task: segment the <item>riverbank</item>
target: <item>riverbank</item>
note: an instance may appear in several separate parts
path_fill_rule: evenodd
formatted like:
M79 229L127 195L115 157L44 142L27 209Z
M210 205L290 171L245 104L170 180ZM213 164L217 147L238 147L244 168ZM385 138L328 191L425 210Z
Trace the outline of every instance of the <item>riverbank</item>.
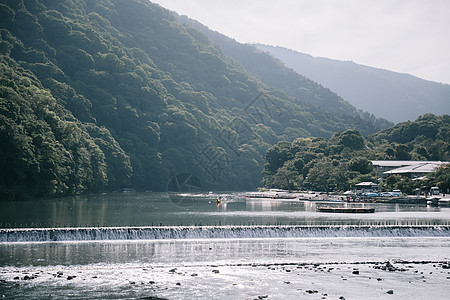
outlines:
M247 199L260 199L283 200L293 201L297 200L302 201L325 202L337 202L362 203L407 204L430 205L438 206L440 202L442 206L449 206L450 200L450 194L440 194L430 197L423 195L418 195L384 196L383 193L368 193L371 195L360 194L362 195L350 194L341 194L318 192L309 191L297 192L291 192L279 190L280 191L253 192L244 194Z
M124 265L119 268L115 265L101 265L72 267L64 266L29 268L3 268L0 277L0 295L7 299L53 298L62 299L178 299L401 299L445 299L448 295L448 285L450 281L450 267L448 261L392 261L364 262L334 262L254 264L179 266Z

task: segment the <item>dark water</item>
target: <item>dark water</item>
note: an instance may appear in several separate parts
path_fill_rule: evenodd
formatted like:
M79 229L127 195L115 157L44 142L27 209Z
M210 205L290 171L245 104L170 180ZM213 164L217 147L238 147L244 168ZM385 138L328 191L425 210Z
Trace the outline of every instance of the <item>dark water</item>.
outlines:
M176 196L165 193L117 193L112 194L70 197L60 199L20 202L0 202L0 228L30 228L124 226L156 226L163 225L167 226L192 225L246 225L337 224L370 224L403 222L409 224L440 224L447 225L450 220L450 208L429 207L417 205L399 204L365 204L366 207L375 207L375 214L332 214L320 213L316 211L318 203L312 202L267 200L269 199L252 200L246 199L242 193L208 194L189 196ZM219 196L227 199L226 203L217 206L216 200ZM332 205L346 205L341 203Z
M444 299L448 294L449 273L445 267L450 259L450 208L392 204L364 204L377 210L372 214L329 214L317 212L318 203L312 202L264 200L248 200L240 193L207 194L191 196L178 196L165 193L120 193L25 202L0 202L0 297L7 299L145 299L154 296L170 299L257 299L261 294L273 299L338 299L342 296L348 299L425 299ZM375 267L390 261L404 271L387 272ZM217 205L215 199L220 196L227 199L226 203ZM391 289L395 290L394 297L385 292ZM319 290L312 295L306 290ZM352 274L355 269L360 271L359 275ZM335 206L345 204L329 203Z

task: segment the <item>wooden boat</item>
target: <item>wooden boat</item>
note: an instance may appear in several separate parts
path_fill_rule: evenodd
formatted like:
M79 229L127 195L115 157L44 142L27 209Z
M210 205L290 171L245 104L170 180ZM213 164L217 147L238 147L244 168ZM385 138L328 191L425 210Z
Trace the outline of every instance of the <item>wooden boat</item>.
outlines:
M292 194L285 192L280 193L270 192L258 192L254 193L248 193L244 196L247 198L251 198L256 199L260 198L261 199L265 198L270 199L282 199L280 200L287 199L295 199L298 197L294 194Z
M375 212L375 208L349 208L341 207L343 208L331 207L320 207L316 209L320 212L331 213L373 213Z

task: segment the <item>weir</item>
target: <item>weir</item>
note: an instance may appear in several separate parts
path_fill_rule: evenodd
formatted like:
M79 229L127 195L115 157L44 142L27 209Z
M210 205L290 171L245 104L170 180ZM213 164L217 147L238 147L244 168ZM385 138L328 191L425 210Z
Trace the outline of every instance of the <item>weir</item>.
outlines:
M119 227L72 228L39 228L17 229L0 229L0 243L31 242L84 241L119 240L144 240L177 239L206 239L229 238L287 238L330 237L450 237L450 225L436 225L430 226L426 225L416 226L394 225L387 226L381 225L357 226L353 225L335 226L291 226L285 225L283 226L171 226Z

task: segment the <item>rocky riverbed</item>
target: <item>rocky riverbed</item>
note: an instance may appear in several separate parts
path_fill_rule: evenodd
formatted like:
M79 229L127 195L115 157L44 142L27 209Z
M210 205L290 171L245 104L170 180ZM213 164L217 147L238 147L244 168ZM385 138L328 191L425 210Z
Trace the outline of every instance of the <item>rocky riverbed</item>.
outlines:
M131 264L116 265L100 264L80 266L14 267L3 267L0 273L0 297L7 299L402 299L443 299L448 296L450 280L450 265L448 261L373 261L369 262L287 263L257 264L166 266Z

